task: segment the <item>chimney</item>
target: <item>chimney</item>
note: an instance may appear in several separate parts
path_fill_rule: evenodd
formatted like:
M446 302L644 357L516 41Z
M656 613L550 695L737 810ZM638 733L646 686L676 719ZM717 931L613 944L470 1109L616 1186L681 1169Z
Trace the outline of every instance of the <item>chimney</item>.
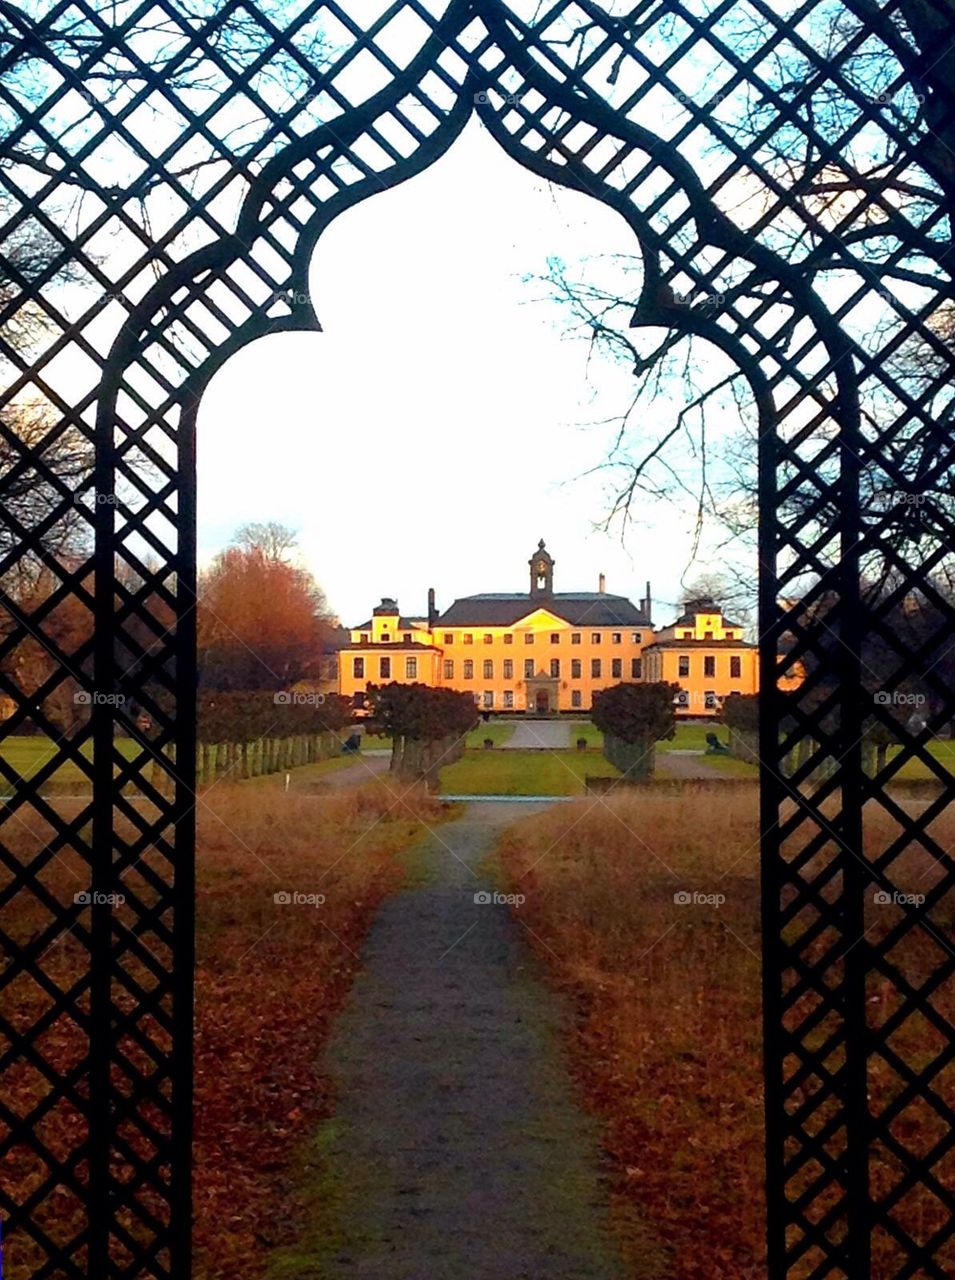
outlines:
M433 587L428 589L428 626L429 630L433 630L437 617L437 613L435 601L435 590Z
M598 590L600 594L604 594L606 591L606 578L604 573L599 573Z
M643 611L647 618L650 619L652 615L651 603L651 584L649 580L646 583L646 592L643 604Z

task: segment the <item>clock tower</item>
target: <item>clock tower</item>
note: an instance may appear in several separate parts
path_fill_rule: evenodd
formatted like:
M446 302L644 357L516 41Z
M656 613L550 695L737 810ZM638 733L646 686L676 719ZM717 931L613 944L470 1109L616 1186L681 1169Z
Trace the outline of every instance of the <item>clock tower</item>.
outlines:
M535 552L529 561L530 571L530 597L547 597L553 595L553 571L555 562L546 549L542 538Z

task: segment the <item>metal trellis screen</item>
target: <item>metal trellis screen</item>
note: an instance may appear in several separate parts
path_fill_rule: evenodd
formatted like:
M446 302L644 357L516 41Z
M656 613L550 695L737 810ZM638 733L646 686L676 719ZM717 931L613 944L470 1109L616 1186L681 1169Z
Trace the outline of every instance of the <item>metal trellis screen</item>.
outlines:
M952 1212L955 1069L951 1022L953 857L937 835L953 776L935 742L953 718L952 438L955 7L950 0L516 0L387 0L111 3L0 2L0 359L4 365L1 691L5 740L31 732L47 747L28 767L17 753L0 754L6 796L0 830L2 978L0 1145L7 1263L15 1277L188 1276L189 1261L195 706L195 416L202 389L227 357L262 334L319 327L308 276L321 232L349 207L424 170L448 149L473 115L519 165L615 208L629 224L643 273L631 324L714 343L744 374L758 442L763 910L769 1271L773 1277L941 1277L955 1273ZM889 785L917 762L930 780L917 803Z

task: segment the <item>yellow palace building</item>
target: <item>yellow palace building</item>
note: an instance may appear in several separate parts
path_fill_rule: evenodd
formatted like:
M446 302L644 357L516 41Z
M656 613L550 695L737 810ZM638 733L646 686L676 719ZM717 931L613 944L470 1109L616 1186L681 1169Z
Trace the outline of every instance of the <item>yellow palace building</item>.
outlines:
M732 692L751 693L757 688L757 650L742 639L742 627L728 621L711 601L688 602L684 615L669 627L655 633L651 618L650 583L639 606L625 597L607 593L603 574L596 592L554 592L554 562L542 539L529 561L529 590L525 593L485 593L456 599L444 613L438 613L432 588L427 616L402 616L395 600L386 596L367 621L354 628L338 655L338 691L362 707L368 684L417 682L470 692L482 710L540 715L589 711L594 692L624 682L668 679L681 686L677 712L694 715L715 715L721 701Z

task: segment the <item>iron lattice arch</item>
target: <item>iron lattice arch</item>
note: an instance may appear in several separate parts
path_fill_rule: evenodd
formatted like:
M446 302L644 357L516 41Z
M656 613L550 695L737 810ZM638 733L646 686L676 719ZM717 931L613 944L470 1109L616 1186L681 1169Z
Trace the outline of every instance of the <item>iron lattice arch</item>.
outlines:
M642 268L631 321L669 339L693 335L719 347L745 375L759 455L762 830L769 1273L775 1277L941 1277L953 1274L953 1039L942 995L952 984L952 855L937 835L953 779L929 748L955 711L945 658L952 641L952 198L955 193L955 12L950 0L658 0L507 5L496 0L106 4L0 3L0 277L4 510L0 689L10 702L4 735L39 730L56 748L29 777L0 755L6 788L0 889L3 1209L14 1276L188 1276L195 703L195 417L205 384L229 356L262 334L319 327L309 263L324 228L353 205L418 173L441 157L475 114L508 155L542 178L593 196L626 218ZM905 805L886 785L916 759L939 783L923 806ZM63 764L89 782L90 798L57 799L49 785ZM933 622L912 639L894 621L913 598ZM918 724L896 715L897 697L918 688L926 710ZM882 730L896 746L867 768L867 743ZM66 862L81 892L64 896L52 871ZM802 683L786 694L776 680L796 672ZM874 638L881 654L877 676L866 656ZM132 759L116 747L117 735L135 740Z

